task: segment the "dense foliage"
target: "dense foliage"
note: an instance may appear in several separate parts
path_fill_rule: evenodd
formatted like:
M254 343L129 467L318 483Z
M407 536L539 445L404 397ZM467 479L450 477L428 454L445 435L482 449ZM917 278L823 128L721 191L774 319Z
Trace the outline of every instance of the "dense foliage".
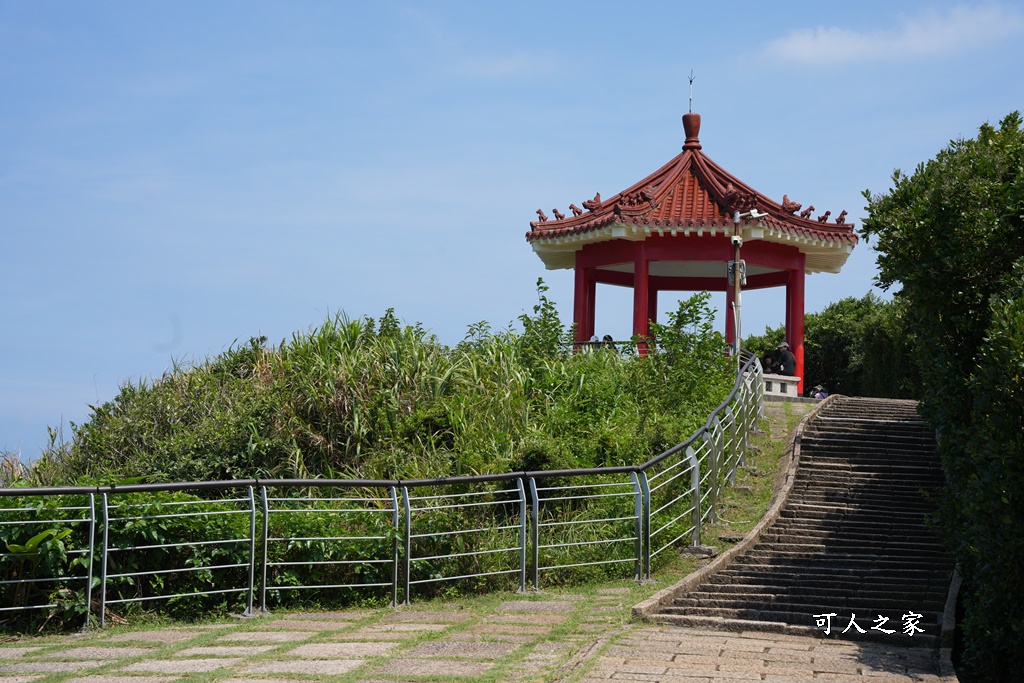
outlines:
M707 294L682 302L667 324L652 326L657 351L640 359L632 347L576 352L540 282L540 299L532 314L521 316L522 332L492 332L481 322L455 348L446 348L419 326L402 326L390 310L378 321L337 317L272 349L259 337L194 367L178 367L158 380L126 384L63 444L54 431L52 447L27 471L11 462L0 462L5 486L219 480L251 477L395 479L639 464L690 436L723 400L734 383L734 367L723 355L723 337L714 330ZM265 548L252 547L245 501L220 491L112 493L110 532L117 540L107 562L106 596L120 609L155 599L177 616L244 607L247 558ZM379 602L392 579L390 557L403 532L392 522L387 488L280 487L257 506L268 511L266 587L271 605L363 599ZM411 546L412 562L408 576L417 581L444 576L482 575L469 589L486 587L515 573L521 506L505 482L414 488ZM0 579L54 578L0 592L2 606L56 604L43 617L69 624L84 613L89 525L81 521L92 505L75 496L28 496L0 497L1 543L6 544ZM635 493L627 478L592 475L572 479L571 497L541 494L540 519L547 521L539 564L547 568L569 565L547 581L569 581L634 563L632 520ZM452 501L461 494L474 497L471 507L432 506L430 500ZM685 515L665 527L666 538L681 536L689 519ZM344 594L304 590L322 585L365 587ZM545 491L556 492L568 479L544 477ZM442 590L443 583L418 588L418 594Z
M680 441L699 427L732 385L731 369L722 357L723 339L713 329L705 294L681 303L668 325L656 326L661 352L637 363L631 354L606 349L574 354L569 330L562 326L541 282L539 302L532 315L521 316L523 331L492 332L484 322L472 326L464 341L449 349L419 326L402 326L390 309L380 320L335 318L272 349L259 337L193 367L178 367L158 380L125 384L116 399L95 408L88 422L75 426L71 443L49 449L38 471L61 474L65 484L82 477L146 477L151 481L195 481L253 477L419 478L541 469L638 464Z
M881 286L900 286L897 296L904 305L906 327L915 340L915 355L922 385L924 413L941 433L940 452L948 480L941 519L965 576L964 652L960 674L963 681L1017 681L1024 678L1024 555L1024 255L1024 134L1020 113L1012 113L997 127L983 125L976 139L955 141L909 176L896 171L889 193L871 197L861 234L876 241Z
M863 298L848 297L833 303L820 312L805 315L805 387L809 390L816 385L823 385L830 393L887 398L909 398L917 396L917 373L910 356L910 341L904 328L904 310L900 300L888 302L869 292ZM776 354L776 345L785 339L785 326L766 329L763 335L753 335L744 341L744 346L764 359Z

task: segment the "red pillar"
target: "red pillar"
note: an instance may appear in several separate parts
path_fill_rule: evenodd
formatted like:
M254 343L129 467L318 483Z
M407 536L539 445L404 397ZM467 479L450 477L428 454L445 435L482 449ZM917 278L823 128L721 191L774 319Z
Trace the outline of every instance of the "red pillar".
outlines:
M649 317L649 270L644 241L636 244L634 262L634 278L633 335L645 339L649 336L649 327L648 323ZM645 351L645 347L640 347L641 352Z
M595 334L596 292L596 282L593 269L589 268L585 270L586 286L586 297L585 326L584 331L588 340Z
M800 266L792 271L787 286L787 311L786 330L787 340L795 357L796 365L796 373L800 378L798 389L799 394L803 395L805 382L804 349L805 263L805 256L800 254Z
M580 252L577 252L577 263L575 268L573 321L575 326L574 341L579 342L584 342L589 340L593 333L594 321L594 302L595 284L592 274L591 269L579 264L579 258Z
M648 312L649 320L653 322L657 321L658 296L659 290L654 287L649 285L648 294Z

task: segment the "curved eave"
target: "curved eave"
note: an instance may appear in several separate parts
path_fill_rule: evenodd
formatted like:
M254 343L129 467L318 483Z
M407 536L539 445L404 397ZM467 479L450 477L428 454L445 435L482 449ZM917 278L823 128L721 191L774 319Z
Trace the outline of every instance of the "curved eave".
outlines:
M575 253L586 245L614 240L641 241L653 236L665 236L674 238L731 236L733 227L731 222L708 222L686 226L628 225L621 222L609 221L604 225L587 227L583 229L551 231L547 234L536 230L527 235L533 249L549 270L575 268ZM806 273L838 273L846 262L858 240L852 230L832 231L810 228L795 230L770 217L764 221L740 223L740 232L746 242L758 240L793 246L806 255Z

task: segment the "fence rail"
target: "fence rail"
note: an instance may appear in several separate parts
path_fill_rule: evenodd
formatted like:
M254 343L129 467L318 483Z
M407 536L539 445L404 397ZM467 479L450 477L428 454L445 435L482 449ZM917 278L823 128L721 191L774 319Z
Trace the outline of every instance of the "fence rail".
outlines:
M103 625L111 605L156 601L189 606L188 598L229 605L252 615L310 591L346 591L359 598L389 598L392 605L453 582L469 582L476 587L502 586L526 591L528 576L534 590L550 575L590 571L618 572L638 580L650 579L652 560L678 545L700 545L702 525L715 519L721 489L734 480L763 412L764 379L758 358L747 353L732 392L688 440L637 466L512 473L424 480L246 480L114 486L0 489L0 532L5 533L7 552L0 552L0 568L10 580L0 580L0 617L32 610L80 614L87 628L95 611Z

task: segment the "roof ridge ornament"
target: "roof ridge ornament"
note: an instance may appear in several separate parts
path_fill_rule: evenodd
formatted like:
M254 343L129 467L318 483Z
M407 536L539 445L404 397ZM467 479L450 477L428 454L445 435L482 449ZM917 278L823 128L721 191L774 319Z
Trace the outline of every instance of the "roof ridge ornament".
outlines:
M701 121L701 116L691 112L683 115L682 121L686 137L682 150L701 150L702 146L699 140L699 136Z

